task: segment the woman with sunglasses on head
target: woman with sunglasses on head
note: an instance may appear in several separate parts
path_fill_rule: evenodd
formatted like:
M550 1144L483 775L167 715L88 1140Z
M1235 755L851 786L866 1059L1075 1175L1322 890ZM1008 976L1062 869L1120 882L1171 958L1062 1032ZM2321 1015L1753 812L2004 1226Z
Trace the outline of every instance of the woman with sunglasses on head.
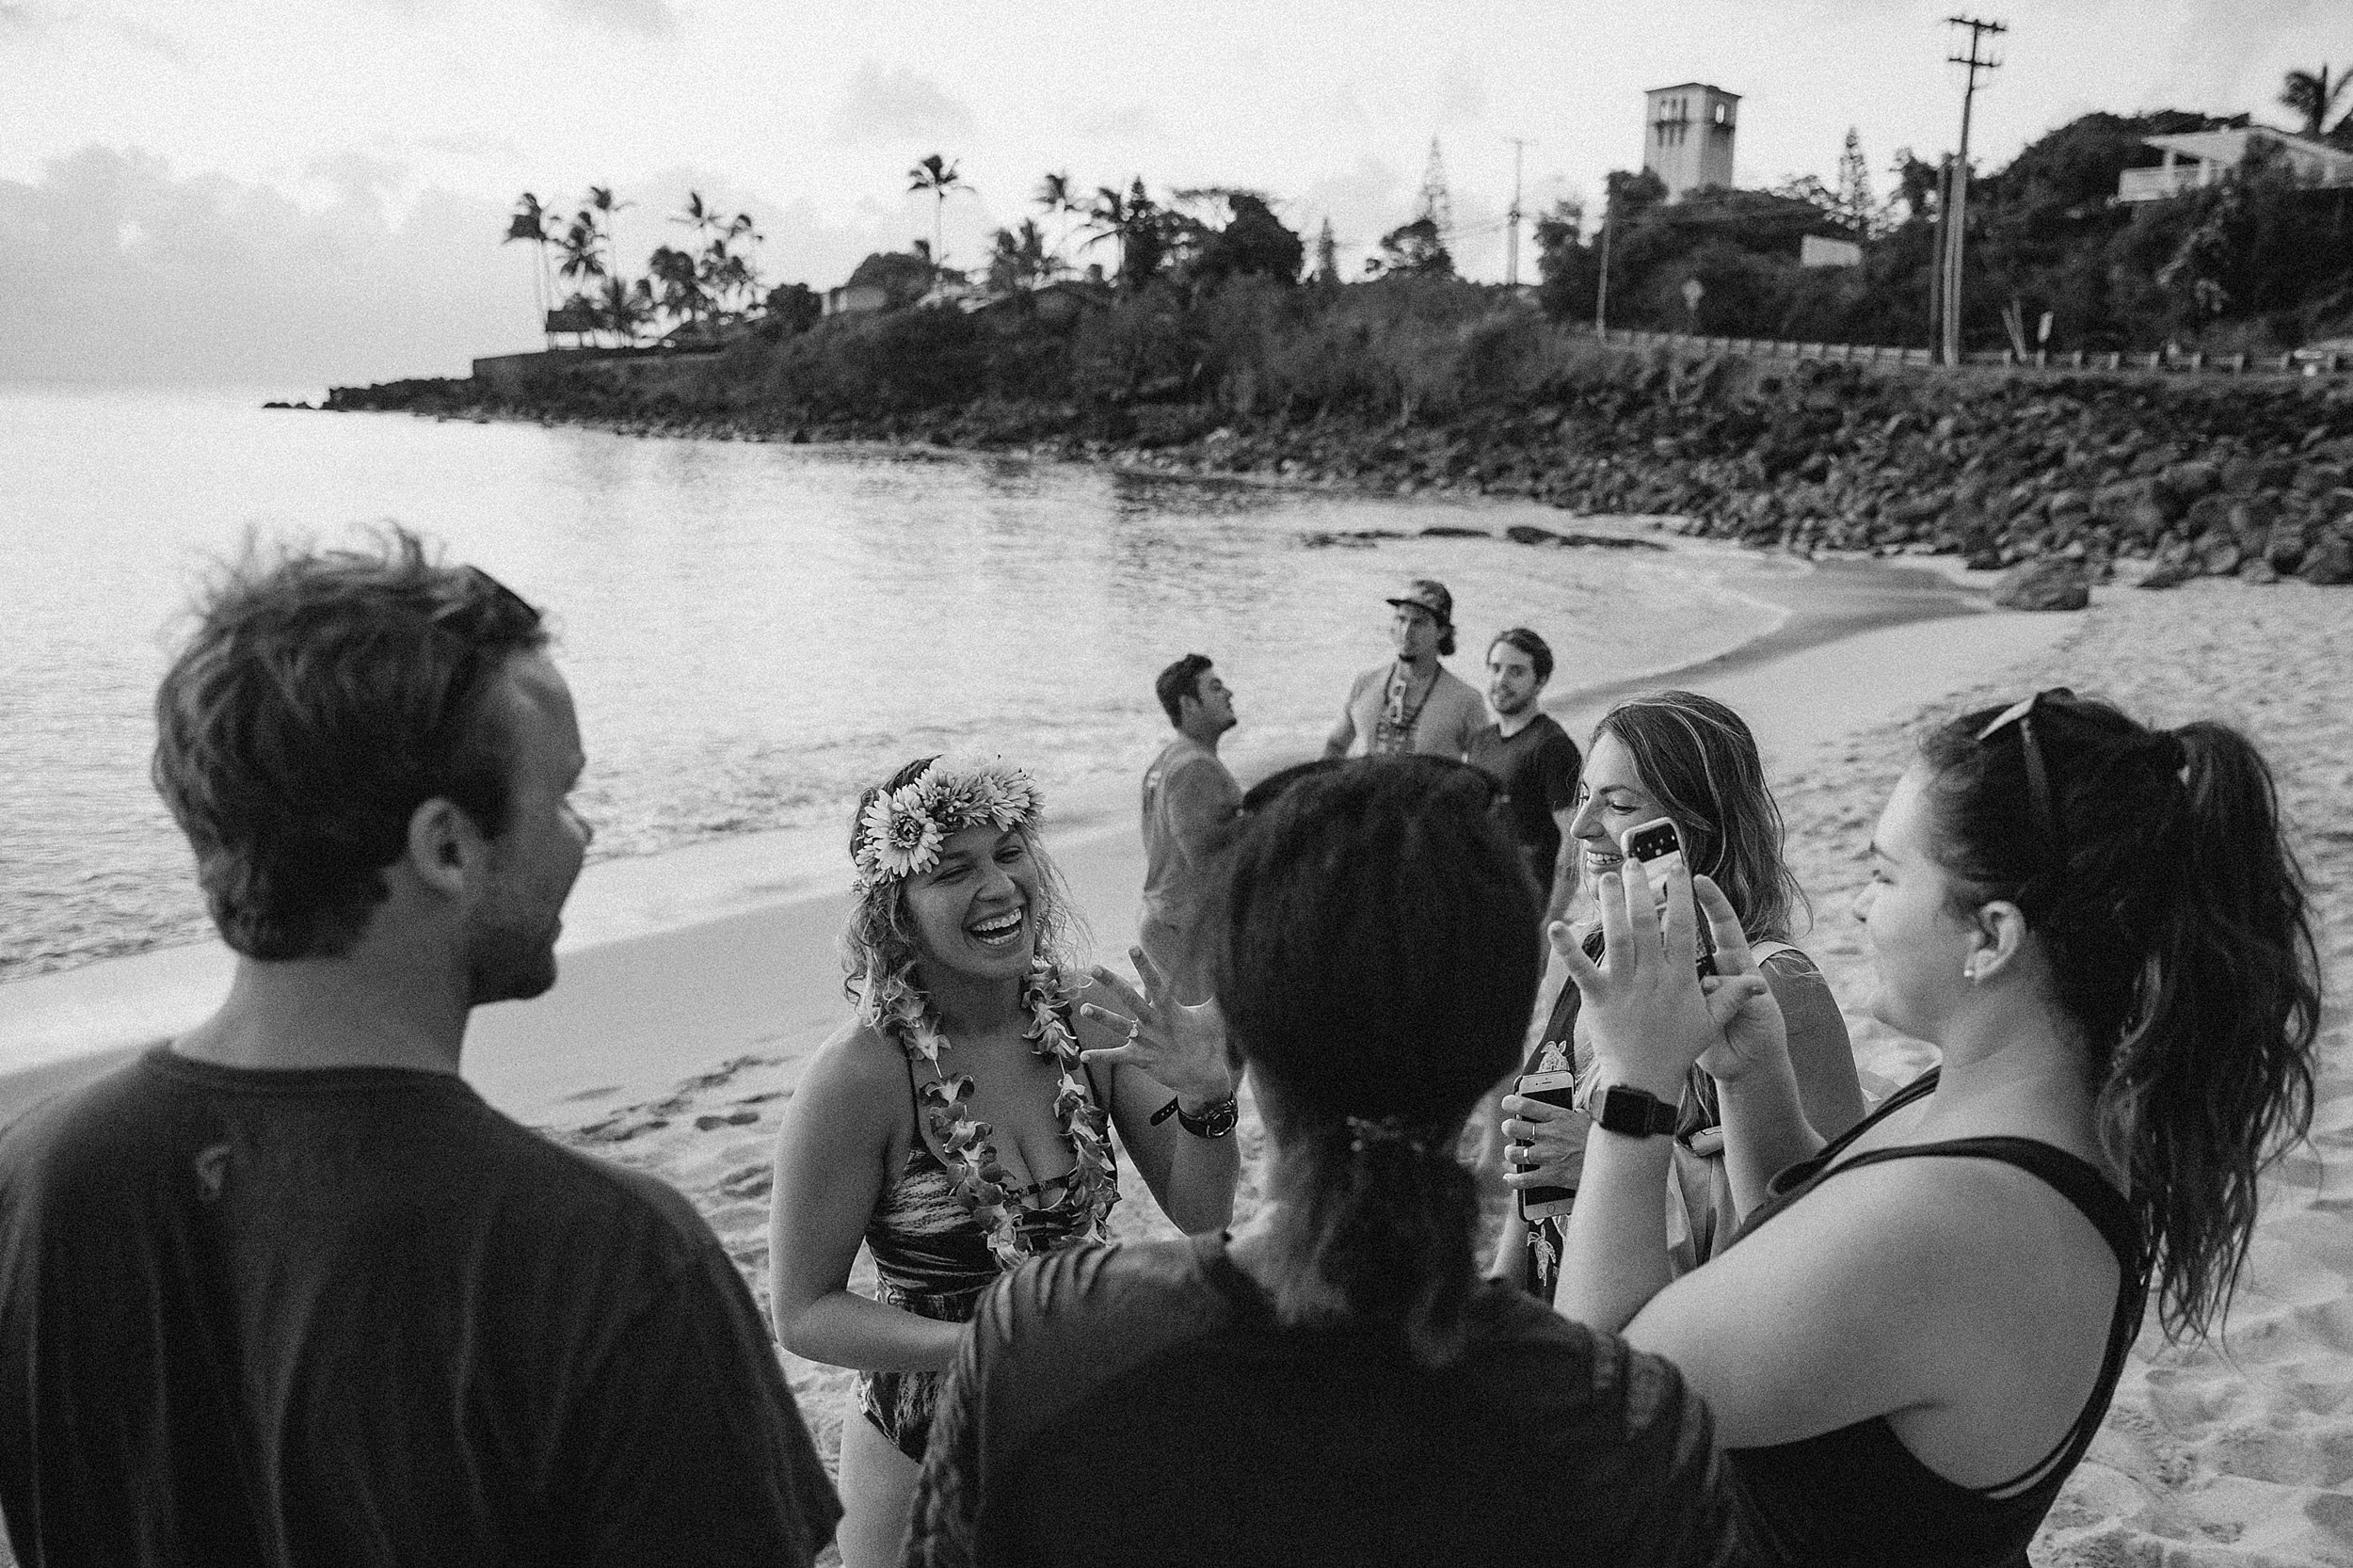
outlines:
M1514 1057L1539 974L1538 897L1514 840L1492 815L1493 781L1458 761L1415 757L1309 764L1259 785L1227 860L1224 951L1212 957L1216 993L1266 1127L1265 1205L1232 1235L1062 1252L1020 1269L989 1292L941 1403L907 1547L919 1568L1423 1563L1635 1565L1715 1562L1728 1542L1706 1414L1664 1364L1566 1320L1509 1285L1478 1277L1478 1190L1454 1150L1469 1111Z
M961 770L926 758L861 796L850 843L860 892L842 943L856 1017L820 1048L801 1080L780 1133L772 1200L772 1300L778 1338L794 1354L856 1369L859 1418L844 1422L839 1477L844 1513L837 1536L846 1568L897 1562L938 1387L984 1289L1020 1260L1107 1236L1106 1220L1120 1195L1113 1127L1165 1212L1184 1231L1214 1230L1229 1221L1237 1174L1235 1082L1214 1008L1176 1006L1139 951L1144 996L1098 968L1084 979L1069 972L1067 894L1037 840L1040 800L1027 772L995 763ZM872 1253L880 1283L872 1299L847 1286L861 1243ZM1103 1000L1076 1006L1082 988Z
M1844 1019L1817 966L1790 939L1805 901L1784 860L1784 828L1752 733L1735 711L1705 696L1670 689L1622 702L1599 721L1579 784L1571 832L1582 844L1586 882L1623 865L1622 839L1628 830L1664 817L1674 823L1688 866L1710 877L1726 894L1789 1026L1789 1051L1811 1125L1834 1137L1862 1117L1864 1103ZM1727 1241L1738 1220L1725 1171L1716 1087L1705 1072L1694 1068L1679 1099L1674 1170L1666 1195L1670 1245L1677 1272L1695 1266ZM1591 1122L1587 1112L1511 1094L1502 1101L1507 1184L1525 1193L1574 1190ZM1523 1221L1516 1207L1497 1254L1497 1270L1550 1301L1557 1282L1561 1221L1557 1214ZM1556 964L1557 998L1524 1072L1590 1071L1594 1058L1576 989ZM1583 938L1588 956L1599 956L1603 933L1595 926Z
M2262 1172L2309 1126L2320 997L2301 876L2282 834L2269 770L2246 738L2216 723L2153 731L2108 706L2057 692L1959 719L1929 735L1878 821L1871 884L1859 904L1877 968L1876 1016L1940 1048L1942 1064L1846 1135L1826 1143L1802 1114L1780 1018L1724 895L1707 881L1673 883L1663 932L1641 878L1608 876L1597 892L1610 937L1605 965L1566 953L1593 1033L1605 1098L1566 1237L1561 1310L1673 1360L1714 1409L1748 1533L1763 1561L1785 1563L2023 1564L2033 1533L2097 1430L2151 1293L2169 1339L2199 1338L2219 1323L2247 1258ZM1654 1189L1669 1157L1652 1128L1695 1061L1719 1082L1744 1229L1709 1265L1669 1284ZM1694 976L1695 890L1723 978L1705 987Z

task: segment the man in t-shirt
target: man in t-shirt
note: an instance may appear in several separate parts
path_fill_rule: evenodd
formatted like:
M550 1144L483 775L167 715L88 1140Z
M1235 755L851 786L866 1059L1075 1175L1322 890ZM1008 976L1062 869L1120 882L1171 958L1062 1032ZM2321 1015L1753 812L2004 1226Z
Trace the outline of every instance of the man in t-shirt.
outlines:
M214 923L239 957L230 995L209 1020L95 1082L40 1104L0 1134L0 1512L26 1568L183 1564L809 1564L840 1513L742 1275L693 1207L660 1180L564 1149L490 1109L458 1076L469 1011L550 988L561 910L591 835L568 800L584 762L569 692L547 653L539 612L476 568L438 566L412 535L393 529L376 549L248 560L212 592L158 696L153 778L191 844Z
M1160 673L1155 691L1177 733L1146 771L1142 786L1142 827L1147 859L1139 942L1167 977L1180 1002L1198 1002L1209 990L1202 965L1208 945L1203 913L1214 858L1234 833L1242 792L1236 779L1216 754L1221 736L1237 723L1231 694L1206 656L1188 653Z
M1339 722L1327 740L1325 757L1431 754L1464 760L1486 715L1477 692L1440 664L1440 657L1452 654L1456 646L1450 592L1437 580L1416 579L1401 595L1385 601L1394 609L1389 632L1398 656L1391 663L1362 672L1352 684Z
M1581 770L1581 752L1560 725L1538 708L1538 699L1554 668L1554 658L1545 639L1529 629L1513 627L1498 634L1486 652L1487 699L1496 718L1475 736L1467 759L1495 776L1503 785L1495 808L1519 842L1532 878L1545 899L1545 924L1565 918L1577 880L1576 841L1569 834Z

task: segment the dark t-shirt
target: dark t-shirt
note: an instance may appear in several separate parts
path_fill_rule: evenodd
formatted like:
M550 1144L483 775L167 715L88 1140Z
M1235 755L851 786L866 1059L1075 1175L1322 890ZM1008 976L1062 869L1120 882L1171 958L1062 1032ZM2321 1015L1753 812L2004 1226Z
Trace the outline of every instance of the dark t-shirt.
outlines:
M1500 1282L1475 1288L1473 1346L1456 1364L1435 1370L1414 1366L1392 1336L1283 1327L1214 1235L1158 1243L1077 1248L1025 1265L991 1288L942 1399L917 1496L906 1561L920 1568L1268 1564L1680 1564L1722 1560L1728 1527L1707 1413L1670 1364L1562 1319Z
M1575 807L1581 770L1581 753L1573 740L1551 716L1541 713L1509 739L1502 736L1497 724L1488 724L1475 736L1467 759L1500 780L1504 789L1495 807L1519 843L1541 889L1550 888L1561 837L1554 812Z
M97 1082L42 1104L0 1135L0 1506L23 1568L213 1562L268 1565L809 1563L840 1512L744 1285L709 1226L663 1182L564 1149L497 1113L455 1076L386 1068L253 1072L197 1063L159 1048Z

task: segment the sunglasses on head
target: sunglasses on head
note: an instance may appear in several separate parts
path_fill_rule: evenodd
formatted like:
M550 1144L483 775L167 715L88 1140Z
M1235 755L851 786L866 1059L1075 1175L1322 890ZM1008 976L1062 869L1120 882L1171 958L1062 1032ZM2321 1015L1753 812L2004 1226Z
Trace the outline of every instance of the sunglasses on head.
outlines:
M2064 857L2066 846L2045 761L2033 727L2038 707L2049 702L2055 708L2075 698L2071 689L2062 687L2041 691L2009 706L1976 732L1975 741L1981 745L2013 725L2019 729L2030 806L2039 834L2054 855Z
M497 622L514 621L524 627L536 626L541 618L541 612L489 573L471 564L458 568L471 584L487 594L488 615L483 618ZM429 617L436 623L470 614L480 615L486 607L482 597L470 596L442 605Z

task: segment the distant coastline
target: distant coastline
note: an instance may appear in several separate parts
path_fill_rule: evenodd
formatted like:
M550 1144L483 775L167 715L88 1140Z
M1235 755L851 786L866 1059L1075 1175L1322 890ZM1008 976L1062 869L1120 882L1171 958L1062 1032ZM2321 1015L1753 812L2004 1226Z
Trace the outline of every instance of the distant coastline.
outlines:
M987 395L893 405L847 392L812 370L890 342L872 322L823 322L795 340L745 336L710 354L555 359L529 373L332 389L327 408L584 424L626 435L821 443L861 441L1035 455L1174 473L1257 479L1383 494L1520 497L1578 514L1664 516L1678 532L1789 552L1953 555L1983 569L2056 556L2077 557L2104 580L2119 561L2139 561L2169 582L2200 575L2353 584L2353 387L2277 377L2176 382L2092 373L1956 372L1606 346L1546 324L1532 308L1506 299L1433 347L1433 395L1377 413L1353 404L1312 413L1267 405L1247 378L1187 399L1180 386L1085 401L1029 401Z

